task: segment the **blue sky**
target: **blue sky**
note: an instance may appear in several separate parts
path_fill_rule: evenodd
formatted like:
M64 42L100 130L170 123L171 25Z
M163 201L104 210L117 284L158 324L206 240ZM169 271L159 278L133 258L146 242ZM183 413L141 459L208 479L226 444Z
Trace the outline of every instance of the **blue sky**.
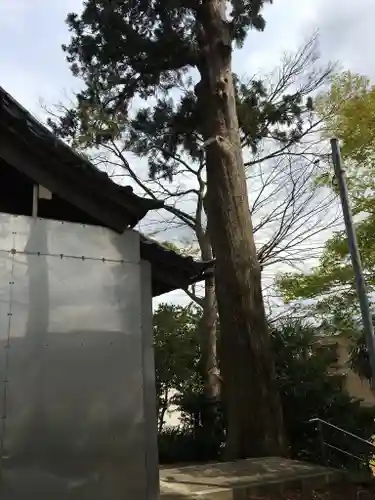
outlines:
M251 75L262 69L270 69L278 63L282 51L296 49L314 30L319 29L321 37L321 48L325 59L339 59L344 67L367 74L375 80L375 61L371 53L375 36L373 21L375 17L375 2L370 0L282 0L274 0L274 4L264 9L268 27L264 33L251 33L242 52L235 55L235 69L241 73ZM70 38L64 21L68 11L79 11L83 0L0 0L0 84L27 108L39 114L41 99L50 105L64 98L64 94L70 95L79 82L72 77L60 46Z

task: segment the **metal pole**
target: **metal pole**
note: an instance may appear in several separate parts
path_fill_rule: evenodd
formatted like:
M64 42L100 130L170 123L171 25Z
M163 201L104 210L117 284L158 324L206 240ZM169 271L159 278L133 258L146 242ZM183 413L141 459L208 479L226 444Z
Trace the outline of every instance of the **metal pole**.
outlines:
M331 139L332 158L334 166L336 180L337 180L345 224L354 275L361 313L368 351L372 380L372 386L374 389L375 379L375 338L371 312L368 299L359 250L349 202L348 191L346 181L345 171L342 165L340 147L337 138Z

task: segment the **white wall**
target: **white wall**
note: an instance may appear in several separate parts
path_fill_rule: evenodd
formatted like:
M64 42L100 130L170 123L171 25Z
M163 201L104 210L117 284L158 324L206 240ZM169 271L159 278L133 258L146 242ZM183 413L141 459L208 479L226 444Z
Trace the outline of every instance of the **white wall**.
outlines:
M157 462L149 415L155 402L145 400L152 397L152 353L149 347L151 336L151 294L150 271L147 265L141 267L138 234L131 230L120 236L107 229L0 214L0 410L4 425L0 430L4 489L1 495L2 500L79 500L89 498L93 500L157 499Z

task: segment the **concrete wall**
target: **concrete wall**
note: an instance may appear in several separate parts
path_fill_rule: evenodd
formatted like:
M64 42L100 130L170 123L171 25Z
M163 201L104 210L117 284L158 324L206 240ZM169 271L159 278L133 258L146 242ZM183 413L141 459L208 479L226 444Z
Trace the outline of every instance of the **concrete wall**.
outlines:
M0 214L0 416L1 499L6 500L84 500L155 500L158 494L157 474L156 429L152 422L155 412L151 320L151 288L149 267L140 261L138 233L130 231L120 236L104 228L42 220Z
M336 345L337 349L337 355L338 359L335 369L346 375L346 386L350 395L356 398L363 400L363 404L369 406L375 406L375 397L371 390L369 383L365 380L363 380L351 369L349 364L350 342L347 338L338 336L333 337L323 337L319 341L321 345Z
M158 463L157 422L156 400L155 369L152 325L153 321L151 279L151 266L149 262L141 261L142 319L141 317L143 348L144 404L145 422L146 468L148 472L147 481L147 500L157 500L159 497L159 467L154 465Z
M375 406L375 397L371 390L370 385L366 380L362 380L354 371L350 369L349 362L349 357L350 347L348 339L343 338L339 338L337 342L338 368L347 375L346 382L348 391L352 396L363 400L364 405Z

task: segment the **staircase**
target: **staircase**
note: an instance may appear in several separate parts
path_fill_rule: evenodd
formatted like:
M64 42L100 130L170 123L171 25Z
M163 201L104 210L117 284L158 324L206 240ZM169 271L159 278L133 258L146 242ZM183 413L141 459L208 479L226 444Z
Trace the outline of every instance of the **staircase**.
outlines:
M160 473L161 499L168 500L288 500L304 499L309 500L319 499L332 500L365 500L375 498L375 491L370 492L371 475L364 463L369 449L375 453L375 445L322 419L317 418L310 421L317 429L322 464L318 465L274 457L251 459L228 463L217 463L201 465L191 465L183 467L161 468ZM333 431L343 435L365 448L367 452L362 454L337 446L327 435ZM343 454L350 457L358 467L355 475L347 470L332 468L331 463L333 454Z
M370 441L364 439L331 423L319 418L310 419L310 423L315 425L317 432L320 450L321 460L322 464L328 466L335 466L335 457L344 456L348 458L352 465L348 470L357 470L366 476L371 478L373 474L372 457L375 457L375 445ZM340 437L340 445L335 438L335 437ZM343 446L343 441L347 445Z
M317 465L274 457L251 459L228 463L221 463L160 469L161 484L161 498L171 500L193 499L212 500L252 499L275 498L284 492L296 489L307 491L323 488L343 480L344 472Z

